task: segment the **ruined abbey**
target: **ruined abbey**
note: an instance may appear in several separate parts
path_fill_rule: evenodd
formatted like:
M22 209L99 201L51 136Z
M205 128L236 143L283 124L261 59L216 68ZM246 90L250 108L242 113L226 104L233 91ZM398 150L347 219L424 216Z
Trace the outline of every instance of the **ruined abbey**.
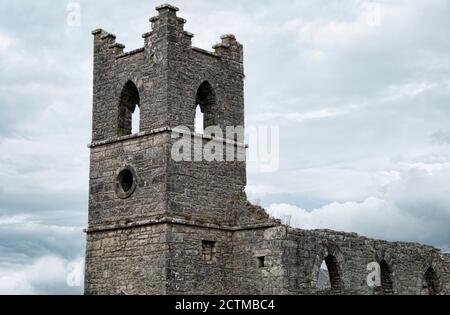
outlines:
M117 294L175 295L180 294L245 295L354 294L368 295L379 294L450 294L450 256L433 247L407 243L394 243L366 238L358 235L324 230L302 230L290 228L269 217L263 209L248 202L246 196L246 161L219 162L195 161L176 161L170 157L174 142L173 129L178 126L188 126L192 132L185 132L191 141L215 141L231 145L239 155L246 146L236 138L208 138L194 132L194 121L197 105L204 114L204 126L244 126L244 81L243 48L233 35L224 35L212 52L191 46L192 34L184 30L185 20L177 16L178 9L170 5L157 6L158 15L150 19L152 30L144 35L145 47L124 53L124 46L116 42L115 36L101 29L93 31L94 42L93 128L90 164L89 220L87 231L85 282L85 293L90 295ZM319 273L326 264L330 285L323 287L318 285ZM369 286L370 265L378 266L379 283ZM132 114L140 108L140 130L132 133Z

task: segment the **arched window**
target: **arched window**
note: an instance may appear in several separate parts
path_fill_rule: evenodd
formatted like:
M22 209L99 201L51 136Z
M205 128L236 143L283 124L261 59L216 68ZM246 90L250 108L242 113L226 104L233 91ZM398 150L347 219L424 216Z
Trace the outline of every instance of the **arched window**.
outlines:
M203 134L204 129L208 127L217 125L217 119L216 96L213 87L208 83L210 82L204 81L200 86L197 91L196 98L196 103L195 128L195 132L198 133Z
M337 259L332 255L328 255L322 263L319 273L318 277L317 286L321 291L326 291L332 294L342 294L342 290L343 288L340 268Z
M140 104L139 92L136 86L132 81L128 81L123 88L120 96L118 112L118 136L124 136L131 135L133 131L133 133L138 133L140 120L139 114L140 114L139 108Z
M430 267L426 272L424 276L424 293L428 295L436 295L440 293L440 289L439 280L434 268Z
M390 267L385 260L380 261L381 285L381 293L385 295L392 295L394 294L393 287L392 276L391 278L392 272Z

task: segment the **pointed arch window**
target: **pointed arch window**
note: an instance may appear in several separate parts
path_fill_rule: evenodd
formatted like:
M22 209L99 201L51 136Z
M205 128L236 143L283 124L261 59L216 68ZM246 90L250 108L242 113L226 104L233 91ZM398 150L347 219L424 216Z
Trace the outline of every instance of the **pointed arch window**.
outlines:
M382 260L380 263L381 283L381 293L384 295L392 295L394 294L392 277L392 271L390 267L386 261Z
M429 267L431 268L428 268L424 276L424 290L425 294L430 295L438 295L440 292L440 288L439 279L433 267Z
M196 109L194 125L195 125L195 132L203 135L205 128L212 126L217 126L217 116L216 95L214 89L208 81L204 81L200 86L197 91L196 98Z
M341 273L339 265L336 257L330 254L323 261L319 271L317 283L318 289L327 291L333 294L342 294L342 289L343 289Z
M140 129L140 98L138 90L136 86L132 81L128 81L123 88L120 96L118 112L118 136L125 136L130 135L134 133L139 133Z

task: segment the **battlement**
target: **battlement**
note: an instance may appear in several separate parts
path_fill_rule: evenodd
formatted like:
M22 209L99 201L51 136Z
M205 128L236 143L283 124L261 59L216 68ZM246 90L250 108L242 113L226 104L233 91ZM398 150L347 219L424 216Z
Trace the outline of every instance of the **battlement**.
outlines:
M141 129L145 132L166 127L186 126L193 128L194 124L195 108L189 104L182 104L181 100L192 100L192 104L196 103L195 94L202 83L209 85L208 91L227 86L230 91L214 91L215 96L222 95L215 104L200 104L208 117L208 123L213 122L222 127L244 125L243 82L244 77L243 60L243 47L232 34L222 35L220 43L214 45L212 51L192 46L193 34L184 29L187 21L181 17L177 16L178 8L168 4L156 7L157 15L150 18L151 30L143 34L144 46L131 51L125 51L126 46L118 41L116 35L101 28L91 31L94 38L94 89L99 90L94 95L94 122L93 141L101 141L115 138L129 132L129 124L135 105L139 105L143 116L140 122ZM140 102L129 106L128 110L122 109L125 116L120 118L118 123L117 103L124 87L134 86L133 99ZM167 88L175 85L181 86L180 91ZM190 81L179 82L189 73Z
M104 54L108 52L117 59L120 59L138 53L144 52L148 50L150 54L155 50L155 47L160 40L177 43L182 43L186 49L216 57L221 57L243 63L243 48L234 35L228 34L221 36L221 42L212 46L213 51L206 50L202 48L193 47L191 42L194 34L184 30L184 26L187 22L186 19L177 16L178 8L169 4L165 4L156 7L157 15L150 18L151 30L143 34L144 43L144 47L129 52L125 52L126 45L116 42L116 35L108 32L102 29L97 29L92 32L95 43L99 48L95 53Z
M94 37L94 41L96 46L99 47L103 47L100 51L104 52L105 50L113 52L113 54L117 56L123 54L125 47L125 45L116 42L116 35L113 34L106 31L102 29L97 29L91 32L91 33Z
M156 9L158 12L167 11L171 12L175 12L179 11L179 8L171 5L167 3L160 5L156 7Z

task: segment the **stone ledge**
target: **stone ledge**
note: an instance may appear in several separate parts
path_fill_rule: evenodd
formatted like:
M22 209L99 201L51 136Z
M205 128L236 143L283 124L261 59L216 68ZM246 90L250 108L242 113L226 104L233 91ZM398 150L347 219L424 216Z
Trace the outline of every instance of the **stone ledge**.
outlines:
M162 10L167 9L171 11L175 11L175 12L179 11L179 8L172 5L165 3L167 4L163 4L156 7L157 12L158 11Z
M169 128L171 132L177 132L181 134L189 135L192 137L197 138L201 138L205 140L215 141L220 142L224 144L234 145L243 148L248 148L248 145L231 140L218 137L206 136L201 134L190 132L188 132L174 128Z
M222 43L218 43L212 46L214 47L211 48L216 49L222 48L226 49L229 49L231 46L227 44Z
M113 49L114 48L124 49L125 47L125 45L119 43L115 43L111 45L107 48Z
M142 35L142 38L146 38L150 37L155 33L152 31L148 32L147 32Z
M194 36L194 34L190 32L186 31L183 31L183 34L188 37L193 38Z
M102 40L106 40L104 39L110 38L115 40L116 39L116 35L115 35L111 33L107 33L103 35L99 38Z
M272 228L278 226L274 223L269 223L253 224L238 226L221 226L212 224L204 223L199 223L195 221L190 221L188 220L165 217L158 219L152 219L122 224L100 225L89 227L83 230L88 234L92 233L113 231L127 229L131 229L161 224L172 224L188 226L203 228L226 231L232 232L241 231L260 229L265 229Z
M117 143L124 142L128 140L141 138L161 133L168 132L176 132L182 134L188 135L195 138L201 138L207 140L220 142L226 144L232 145L243 148L248 148L248 145L227 139L216 137L212 137L206 136L199 134L188 132L174 128L168 127L164 127L162 128L156 129L146 132L142 132L138 134L131 135L100 141L95 141L88 145L88 148L93 148L106 145Z
M96 35L98 35L104 32L104 30L100 28L94 30L90 33L95 36Z
M412 242L408 242L390 241L372 238L361 235L357 233L346 232L324 229L318 229L310 230L294 228L289 226L288 229L288 234L299 236L313 236L318 237L322 239L337 237L343 237L345 242L348 239L357 239L361 241L366 241L378 243L383 243L387 245L394 246L411 246L418 247L430 250L435 250L442 253L442 250L434 246L430 245L426 245L418 243Z
M207 50L200 48L196 47L192 47L192 50L203 54L211 56L216 58L220 58L222 57L213 52L211 52Z
M235 40L236 38L234 34L225 34L220 37L222 39L228 39Z
M116 57L116 59L119 59L131 56L132 55L144 52L145 50L145 48L140 48L129 52L127 52Z
M100 141L95 141L88 145L88 148L92 148L106 145L111 144L127 141L128 140L140 138L156 134L161 133L168 131L170 131L170 128L166 127L163 128L155 129L151 131L147 132L143 132L138 134L131 135Z

